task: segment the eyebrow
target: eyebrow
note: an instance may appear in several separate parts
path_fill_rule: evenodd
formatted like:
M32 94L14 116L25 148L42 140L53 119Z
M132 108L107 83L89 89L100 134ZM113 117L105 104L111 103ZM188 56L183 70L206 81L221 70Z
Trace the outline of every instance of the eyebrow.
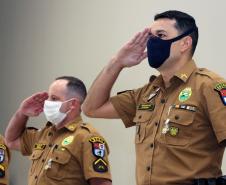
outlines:
M164 30L156 30L156 33L162 33L160 32L168 33Z

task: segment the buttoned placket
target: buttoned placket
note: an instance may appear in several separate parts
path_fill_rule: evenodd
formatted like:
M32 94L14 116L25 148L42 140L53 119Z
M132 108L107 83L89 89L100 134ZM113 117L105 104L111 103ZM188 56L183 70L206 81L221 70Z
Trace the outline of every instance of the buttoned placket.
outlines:
M35 185L38 185L39 183L39 179L40 181L39 177L42 176L43 171L44 173L45 167L47 164L48 166L49 157L48 157L53 149L54 149L55 145L53 144L54 142L55 137L56 139L56 132L54 127L52 127L48 132L44 139L49 141L44 150L44 153L42 155L42 159L40 159L40 161L38 165L39 172L38 170L33 176L35 181Z
M168 105L167 101L169 97L172 93L175 88L175 84L172 85L172 86L167 89L161 88L160 92L155 98L156 104L159 105L155 107L158 109L154 110L159 112L154 112L155 115L158 115L158 117L153 117L154 120L152 120L148 121L152 124L156 124L155 125L151 139L151 143L149 144L151 149L151 150L150 157L151 155L149 166L146 167L146 169L149 174L149 185L151 185L151 180L153 168L152 164L153 164L155 148L156 148L155 143L156 145L156 141L158 134L162 135L162 129L164 126L167 119L169 115L169 110L171 106L172 105ZM161 112L160 114L158 113Z

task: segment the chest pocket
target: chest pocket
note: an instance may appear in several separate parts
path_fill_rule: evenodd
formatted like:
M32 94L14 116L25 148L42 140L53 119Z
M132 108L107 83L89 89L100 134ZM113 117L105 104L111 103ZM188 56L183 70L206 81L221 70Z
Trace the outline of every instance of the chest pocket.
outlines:
M67 172L68 174L70 166L70 164L69 162L71 158L71 153L65 148L61 149L55 149L52 153L50 157L50 158L52 161L49 168L46 171L46 175L50 178L57 180L63 180L61 179L65 178Z
M41 158L43 154L44 150L34 150L32 154L29 158L32 162L32 164L30 170L30 175L32 175L37 167L38 167L38 163L42 162L41 161Z
M176 146L184 146L188 144L192 137L193 128L193 124L195 116L195 112L194 111L179 109L175 109L173 108L169 116L170 121L169 124L169 131L165 134L161 134L161 141L165 143L166 144Z
M134 116L133 122L137 123L136 124L136 128L135 143L142 143L145 138L147 130L146 132L147 127L146 129L148 123L151 118L152 113L148 111L140 110L139 109L136 113L135 118Z

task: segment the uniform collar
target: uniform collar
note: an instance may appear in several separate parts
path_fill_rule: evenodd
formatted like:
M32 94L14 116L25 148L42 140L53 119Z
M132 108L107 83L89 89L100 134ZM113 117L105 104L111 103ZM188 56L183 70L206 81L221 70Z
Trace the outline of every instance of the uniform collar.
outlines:
M197 67L194 61L195 60L190 60L192 61L187 62L180 70L175 73L174 77L176 77L184 82L184 83L187 82L187 81L191 75L194 70L198 68Z
M194 61L195 60L190 60L192 61L188 61L180 70L176 72L171 80L174 80L174 76L175 77L181 80L185 83L189 78L194 70L198 68L197 67ZM154 79L152 83L154 88L160 87L164 87L164 83L161 73L159 76Z
M81 124L83 121L81 116L79 115L80 116L76 117L74 121L64 126L66 129L72 132L76 130L76 129L80 122Z

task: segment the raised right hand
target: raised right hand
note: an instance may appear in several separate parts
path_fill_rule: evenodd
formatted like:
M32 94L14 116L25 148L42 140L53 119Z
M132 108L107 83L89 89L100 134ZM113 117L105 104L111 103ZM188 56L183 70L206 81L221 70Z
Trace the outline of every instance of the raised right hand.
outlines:
M149 28L145 28L142 32L137 33L128 43L123 46L113 58L113 60L119 64L122 68L125 67L130 67L138 64L147 57L147 53L145 52L147 41L149 37L149 33L150 29Z
M34 94L26 99L22 102L19 108L19 112L25 116L32 117L38 116L41 112L43 112L44 101L47 99L48 99L48 93L46 92L41 92Z

